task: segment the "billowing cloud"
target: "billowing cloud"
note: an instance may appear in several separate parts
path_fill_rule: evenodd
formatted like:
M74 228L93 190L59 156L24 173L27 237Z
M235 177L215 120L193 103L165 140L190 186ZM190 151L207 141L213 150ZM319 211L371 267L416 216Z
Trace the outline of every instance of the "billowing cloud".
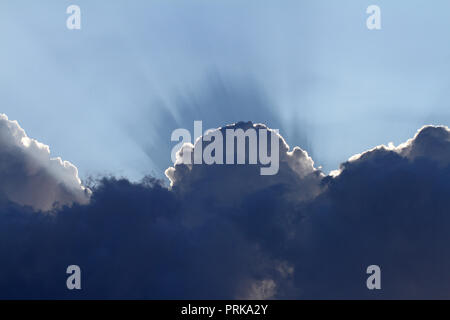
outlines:
M144 104L139 112L142 116L121 119L119 125L126 125L126 131L147 156L155 167L159 169L158 178L164 178L164 171L171 159L171 149L173 145L167 142L167 137L170 137L174 128L192 128L194 121L201 119L205 129L218 127L230 123L234 123L245 120L251 120L255 123L262 122L272 128L282 128L283 136L307 149L309 154L313 152L309 137L312 133L313 128L299 115L305 111L304 107L298 105L292 110L288 119L283 119L282 115L277 111L276 104L271 98L271 94L265 89L264 85L251 76L239 77L216 70L211 72L196 85L192 88L178 91L174 94L164 95L151 102L151 108L148 104Z
M298 265L305 265L303 272L297 273L297 285L302 287L313 298L449 298L448 291L450 280L446 270L450 267L450 232L450 164L448 156L450 149L450 130L446 127L427 126L421 129L414 138L399 146L378 147L352 158L341 166L340 175L325 178L326 191L307 205L308 214L302 228L308 235L298 239L302 249L298 259L313 257L315 263L306 264L298 260ZM382 268L383 280L382 290L378 292L368 291L365 286L365 268L374 263Z
M440 163L441 165L446 166L450 163L450 136L448 128L444 126L426 126L419 130L413 139L409 140L404 144L400 145L397 150L401 155L409 159L414 160L418 158L426 158L434 160Z
M0 199L5 198L16 203L32 207L37 210L50 210L54 207L75 203L88 203L90 191L81 185L77 168L72 164L59 158L51 158L49 147L27 136L25 132L16 121L11 121L5 114L0 114Z
M341 166L339 174L327 176L314 167L312 159L300 148L290 149L280 135L280 163L278 175L260 176L260 165L189 165L180 161L167 172L173 183L171 189L150 176L138 184L124 179L104 178L94 187L90 203L61 208L54 216L36 214L30 209L6 200L0 205L0 298L124 298L193 299L248 298L252 299L287 298L447 298L449 293L450 243L450 203L449 128L429 126L421 129L414 138L399 146L378 147L352 158ZM82 269L82 291L70 291L65 288L66 266L77 263ZM366 267L373 264L380 265L382 272L382 291L369 291L366 287ZM265 127L250 123L238 123L228 128Z
M254 124L250 122L240 122L235 124L211 130L203 137L195 142L195 146L189 143L184 145L179 151L175 165L167 169L165 173L174 189L181 191L188 191L202 192L203 188L206 194L216 193L219 200L221 194L225 195L224 201L229 202L233 191L236 191L235 197L245 198L245 194L250 194L256 191L277 185L285 185L292 189L295 188L296 197L304 199L315 196L319 191L319 183L324 174L314 167L314 162L306 151L296 147L291 150L289 146L281 136L275 131L262 124ZM251 148L248 140L246 140L245 151L245 165L238 165L236 159L238 151L235 152L233 164L227 164L226 158L227 130L234 132L241 129L243 133L254 130L256 139L254 144L257 164L249 165L249 152ZM196 150L200 147L200 153L206 153L207 147L215 141L217 133L221 136L222 152L222 164L202 165L195 164L194 157ZM271 156L271 141L272 135L279 141L275 144L278 148L278 156L271 159L270 164L262 165L259 157L260 130L267 131L267 154ZM262 175L262 168L275 168L272 174ZM183 153L188 152L187 165L185 162ZM209 187L214 185L213 190Z

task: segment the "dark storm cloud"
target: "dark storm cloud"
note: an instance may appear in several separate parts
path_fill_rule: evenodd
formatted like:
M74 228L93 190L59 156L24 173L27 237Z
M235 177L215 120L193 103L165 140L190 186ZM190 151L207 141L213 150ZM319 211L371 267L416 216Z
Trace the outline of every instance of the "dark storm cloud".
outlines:
M178 178L170 190L156 180L148 177L138 184L112 178L100 180L95 187L89 204L63 208L53 215L38 214L0 197L0 298L330 298L448 298L450 258L450 221L448 211L450 204L449 130L444 127L425 127L411 140L400 146L379 147L357 156L344 163L335 176L325 176L315 168L311 158L300 149L290 150L284 142L280 146L280 170L277 176L263 176L252 166L217 166L195 165L191 168L181 165L175 166ZM366 267L376 263L382 267L382 291L374 292L366 289ZM78 264L82 270L82 291L66 290L66 266Z
M413 140L396 148L376 148L343 165L341 174L335 178L328 177L323 180L328 190L308 205L308 219L304 220L309 235L301 244L304 254L298 257L314 257L316 261L297 273L296 283L304 288L312 297L329 298L449 298L450 278L447 271L450 267L450 213L450 170L448 154L450 148L448 127L424 127ZM369 292L365 287L365 267L375 263L383 269L383 287L380 293ZM304 265L301 260L296 265Z

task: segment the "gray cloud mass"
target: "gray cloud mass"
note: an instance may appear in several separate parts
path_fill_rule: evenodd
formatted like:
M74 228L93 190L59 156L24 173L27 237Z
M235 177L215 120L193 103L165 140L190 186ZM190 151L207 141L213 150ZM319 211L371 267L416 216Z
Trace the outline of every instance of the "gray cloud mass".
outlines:
M81 185L77 168L72 164L59 158L51 158L48 146L28 137L25 132L16 121L10 121L6 115L0 113L0 194L7 199L16 203L32 207L37 210L48 211L55 207L71 204L75 202L85 204L89 201L90 190Z
M299 147L290 148L280 135L280 167L277 176L260 176L258 165L187 165L179 162L165 172L172 182L171 188L151 176L135 184L126 179L102 178L92 189L92 194L80 183L75 166L49 157L48 147L27 137L19 125L2 114L0 123L0 298L67 298L230 299L376 298L448 298L450 258L450 130L443 126L428 126L421 129L413 138L398 146L380 146L352 157L328 176L316 167L310 156ZM83 291L70 291L65 288L65 267L77 263L83 270ZM383 291L369 291L366 287L366 267L372 264L381 265ZM226 126L230 128L267 127L248 122ZM55 214L35 213L50 209Z

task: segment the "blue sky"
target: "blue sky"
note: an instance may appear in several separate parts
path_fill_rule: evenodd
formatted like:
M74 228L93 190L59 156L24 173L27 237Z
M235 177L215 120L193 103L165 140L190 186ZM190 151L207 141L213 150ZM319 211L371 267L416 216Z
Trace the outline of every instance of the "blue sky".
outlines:
M450 45L448 41L450 5L449 1L349 1L179 0L115 1L96 0L46 1L2 1L0 10L0 298L84 299L406 299L448 298L450 259L450 128L443 126L425 126L415 135L424 124L449 125L447 98L449 90ZM262 122L279 131L291 147L299 146L310 153L316 164L299 149L291 153L281 144L278 175L260 175L261 166L177 164L168 171L171 187L157 179L170 164L172 131L180 127L192 130L194 120L202 120L204 129L241 121ZM382 30L370 32L366 27L366 7L375 4L381 7ZM66 29L66 8L74 3L81 7L81 31ZM29 136L51 146L53 156L60 156L78 166L82 178L102 178L81 182L74 167L50 157L47 149L26 136L10 118L19 122ZM83 290L67 290L67 266L80 266ZM369 290L367 266L381 267L382 290ZM368 149L380 144L400 143L410 139L399 147ZM323 174L341 165L341 170L333 175ZM248 128L242 123L227 128Z
M449 91L450 45L448 41L450 5L448 1L349 1L173 0L126 1L17 1L0 2L0 111L20 123L30 136L51 146L52 154L76 163L82 178L92 174L111 173L137 179L148 173L160 176L170 163L170 132L181 126L192 130L193 120L204 120L206 127L217 127L232 121L255 120L279 128L291 146L299 145L311 153L315 161L327 171L334 169L350 156L376 145L392 141L397 144L412 136L424 124L450 124L447 97ZM379 4L382 15L382 31L369 31L365 25L367 5ZM82 30L72 32L66 28L66 9L71 3L81 6Z

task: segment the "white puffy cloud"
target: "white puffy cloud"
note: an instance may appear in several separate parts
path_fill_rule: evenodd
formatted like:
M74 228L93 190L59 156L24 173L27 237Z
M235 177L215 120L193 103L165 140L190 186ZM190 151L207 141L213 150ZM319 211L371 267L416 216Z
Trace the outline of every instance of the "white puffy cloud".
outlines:
M450 164L450 129L446 126L439 126L427 125L418 130L414 137L395 147L391 142L387 145L379 145L367 151L353 155L347 162L342 163L339 169L331 171L330 175L334 177L338 176L346 166L353 162L362 161L368 162L371 161L376 161L377 156L391 151L411 161L420 158L426 158L435 161L441 165L445 166Z
M444 166L450 164L450 129L445 126L425 126L418 131L416 135L405 143L398 146L395 150L403 156L411 160L421 157L425 157L432 159Z
M296 200L304 200L316 196L320 191L320 180L325 176L320 170L314 167L314 162L307 152L297 147L291 149L280 134L264 125L250 122L240 122L235 124L229 125L213 130L208 131L203 137L202 151L215 139L208 138L220 132L224 138L223 159L226 158L225 138L227 129L237 130L241 129L245 131L252 128L259 132L260 129L268 131L268 149L270 150L270 138L272 134L278 138L279 156L278 172L273 175L261 175L261 168L270 165L262 165L258 156L258 163L254 165L249 165L249 145L246 146L245 165L230 164L198 165L192 165L195 151L200 145L202 139L197 139L194 145L187 143L178 152L176 161L173 167L168 168L165 173L175 190L183 192L204 192L208 194L215 194L216 198L221 199L225 195L228 202L245 197L246 194L250 194L271 186L284 185L292 189L295 193ZM188 164L183 156L185 151L191 154ZM260 137L258 133L257 138L258 147Z
M27 136L16 120L11 122L5 114L0 114L0 197L21 205L31 206L36 210L48 211L54 208L75 203L84 204L89 203L90 190L83 186L78 176L78 170L73 164L58 157L50 158L50 150L48 146Z

